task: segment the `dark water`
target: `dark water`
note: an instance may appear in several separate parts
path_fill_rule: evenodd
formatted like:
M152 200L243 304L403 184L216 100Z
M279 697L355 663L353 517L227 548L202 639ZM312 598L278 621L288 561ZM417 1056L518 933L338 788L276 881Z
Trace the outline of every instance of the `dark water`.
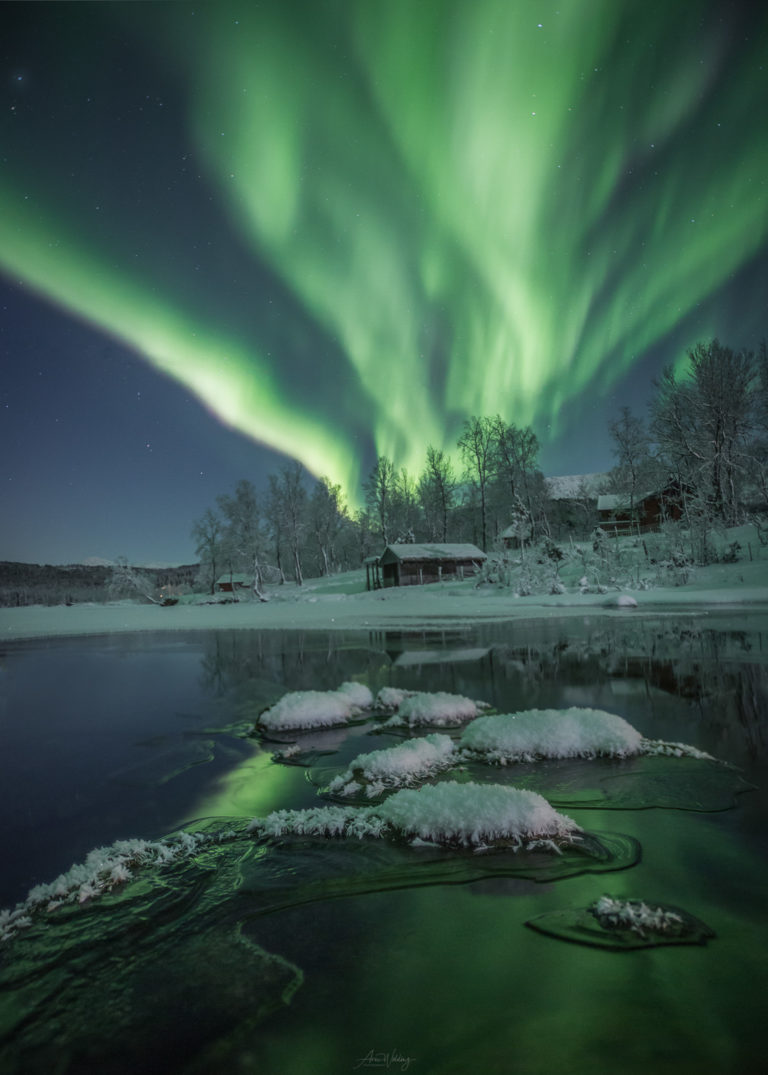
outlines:
M761 1014L768 983L766 958L768 618L617 616L437 633L354 634L225 632L184 636L149 635L8 645L0 661L0 906L10 906L100 845L125 837L157 838L185 823L212 828L281 808L318 805L317 784L357 754L399 742L371 722L297 737L306 766L274 763L277 746L246 735L260 710L291 689L332 689L351 677L369 685L452 691L486 701L500 711L576 705L607 709L624 717L647 737L688 742L737 768L670 758L537 764L459 775L537 788L589 831L592 855L479 855L369 843L304 840L259 843L241 833L173 868L147 874L98 901L52 914L0 949L0 1072L339 1072L377 1068L431 1072L756 1072L765 1069ZM705 945L610 951L549 937L524 926L543 915L580 912L605 893L681 907L717 934Z

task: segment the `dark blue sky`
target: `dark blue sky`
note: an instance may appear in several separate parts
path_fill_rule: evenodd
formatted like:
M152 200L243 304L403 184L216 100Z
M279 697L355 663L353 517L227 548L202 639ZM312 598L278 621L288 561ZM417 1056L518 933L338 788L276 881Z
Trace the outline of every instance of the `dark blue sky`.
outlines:
M393 0L380 6L354 0L271 0L258 4L216 3L0 4L0 559L58 563L125 555L133 562L190 562L192 522L243 477L260 489L288 457L342 484L359 504L361 483L379 452L417 475L428 443L451 449L466 416L497 413L538 433L545 474L594 472L612 465L607 425L625 404L643 415L654 377L696 341L716 334L730 346L756 348L768 325L768 77L768 10L750 3L587 0L519 5L495 0Z

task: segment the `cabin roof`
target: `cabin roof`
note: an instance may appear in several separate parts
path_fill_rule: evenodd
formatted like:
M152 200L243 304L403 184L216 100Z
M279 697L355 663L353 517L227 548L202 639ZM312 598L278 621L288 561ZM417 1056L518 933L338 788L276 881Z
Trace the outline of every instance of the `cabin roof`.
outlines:
M380 559L382 563L392 562L396 560L402 562L412 560L454 561L459 560L486 560L486 554L473 544L433 544L397 543L387 545Z
M630 511L630 497L626 494L602 494L598 497L597 504L598 511ZM652 494L646 493L635 497L634 502L636 507Z
M630 496L627 492L621 494L601 494L598 498L597 507L599 511L630 511ZM669 498L678 495L677 482L669 482L664 485L635 495L634 504L636 508L652 497Z

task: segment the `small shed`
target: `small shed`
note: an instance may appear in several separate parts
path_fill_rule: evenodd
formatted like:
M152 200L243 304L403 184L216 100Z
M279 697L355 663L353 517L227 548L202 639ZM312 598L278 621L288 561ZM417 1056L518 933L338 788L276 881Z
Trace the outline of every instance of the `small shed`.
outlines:
M253 588L253 576L245 573L231 573L227 572L219 577L216 581L215 588L217 592L233 592L236 590L244 590Z
M522 525L512 524L505 529L501 535L502 542L505 549L509 549L518 548L523 543L530 541L532 534L532 525L529 523Z
M598 524L603 530L613 533L639 533L658 530L664 521L678 521L683 515L682 500L682 493L677 483L671 483L663 488L637 496L631 508L628 494L603 494L598 497Z
M463 579L475 575L487 557L478 547L472 544L409 544L389 544L379 558L381 583L384 587L427 584L448 579Z

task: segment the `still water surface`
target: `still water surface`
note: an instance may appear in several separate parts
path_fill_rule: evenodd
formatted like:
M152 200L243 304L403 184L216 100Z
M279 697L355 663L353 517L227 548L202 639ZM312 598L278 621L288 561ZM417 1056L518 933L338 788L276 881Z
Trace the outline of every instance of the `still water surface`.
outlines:
M617 616L443 632L367 634L220 632L20 643L4 647L0 685L0 906L10 906L97 847L125 837L156 838L196 819L241 818L319 804L317 786L355 755L399 742L372 722L300 736L302 765L275 763L276 745L247 734L258 713L290 689L335 689L343 680L460 693L489 703L500 712L573 705L607 709L624 717L647 737L687 742L740 769L668 759L546 763L471 776L535 787L617 853L609 865L540 856L482 856L353 842L289 841L265 848L246 836L167 874L145 877L102 900L50 918L0 951L0 1072L340 1072L373 1068L422 1072L756 1072L765 1068L761 1009L768 990L766 713L768 704L768 618ZM611 952L555 939L526 928L526 921L550 912L586 907L604 893L679 906L707 923L718 935L706 945Z

